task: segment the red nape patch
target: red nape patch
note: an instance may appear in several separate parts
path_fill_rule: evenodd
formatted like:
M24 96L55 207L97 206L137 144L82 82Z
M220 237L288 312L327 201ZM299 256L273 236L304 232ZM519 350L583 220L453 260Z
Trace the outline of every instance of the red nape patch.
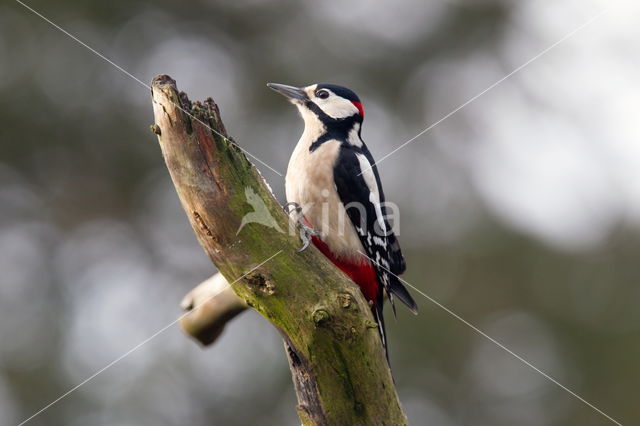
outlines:
M378 292L378 283L376 271L368 261L364 261L360 263L352 263L343 261L336 258L330 250L326 243L316 236L312 236L312 241L316 247L344 273L359 286L362 292L367 300L376 303Z
M359 113L363 118L364 116L364 111L363 106L361 102L353 101L352 100L352 104L358 109Z

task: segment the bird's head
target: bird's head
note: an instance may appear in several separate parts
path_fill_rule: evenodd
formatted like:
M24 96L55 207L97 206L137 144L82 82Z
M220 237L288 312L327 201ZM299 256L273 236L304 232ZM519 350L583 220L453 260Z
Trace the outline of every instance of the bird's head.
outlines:
M319 120L326 126L330 127L335 124L350 121L354 123L361 123L364 116L364 110L361 102L357 95L350 89L337 85L320 83L300 88L281 84L269 83L268 87L288 98L293 104L297 106L306 124L310 124Z

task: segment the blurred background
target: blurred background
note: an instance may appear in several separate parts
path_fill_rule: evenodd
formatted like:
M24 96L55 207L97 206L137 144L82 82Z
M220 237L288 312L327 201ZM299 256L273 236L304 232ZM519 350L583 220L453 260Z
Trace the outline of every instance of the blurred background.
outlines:
M296 2L292 0L53 2L29 0L29 5L143 81L161 73L170 74L193 100L213 96L221 107L227 128L242 146L282 173L303 126L293 108L264 86L267 81L299 85L325 81L346 85L360 94L367 112L362 136L379 159L610 6L607 13L380 164L387 197L401 207L400 238L408 259L407 280L624 424L640 424L638 397L640 342L640 191L639 166L640 56L639 3L598 0L441 0ZM165 169L156 138L148 129L153 119L148 90L14 1L5 1L0 12L0 425L19 423L174 320L180 313L178 302L188 290L215 271L195 240ZM251 311L232 323L216 346L204 351L173 326L29 422L34 425L297 425L294 395L280 337L266 321ZM422 310L416 318L400 308L397 322L389 321L391 354L398 391L412 425L606 425L608 420L423 297L415 295ZM258 164L280 200L284 200L283 178Z

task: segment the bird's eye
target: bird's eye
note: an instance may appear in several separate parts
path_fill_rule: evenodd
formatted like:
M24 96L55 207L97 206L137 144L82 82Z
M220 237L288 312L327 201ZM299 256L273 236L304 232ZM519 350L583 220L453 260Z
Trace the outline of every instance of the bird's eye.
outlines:
M330 96L329 92L326 90L323 89L321 90L316 91L316 96L321 99L326 99Z

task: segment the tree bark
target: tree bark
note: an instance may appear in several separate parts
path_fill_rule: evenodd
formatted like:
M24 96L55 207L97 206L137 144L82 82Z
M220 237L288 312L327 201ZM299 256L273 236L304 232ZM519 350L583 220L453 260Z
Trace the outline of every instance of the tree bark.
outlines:
M236 144L229 139L213 99L191 103L185 94L178 92L175 81L161 74L152 81L152 95L155 123L152 128L157 135L166 164L183 207L202 247L239 297L273 324L283 336L298 400L297 411L304 425L401 425L406 423L371 312L358 287L335 267L314 246L299 254L300 241L295 233L281 231L290 229L290 222L259 173ZM269 220L243 223L243 218L258 205Z

